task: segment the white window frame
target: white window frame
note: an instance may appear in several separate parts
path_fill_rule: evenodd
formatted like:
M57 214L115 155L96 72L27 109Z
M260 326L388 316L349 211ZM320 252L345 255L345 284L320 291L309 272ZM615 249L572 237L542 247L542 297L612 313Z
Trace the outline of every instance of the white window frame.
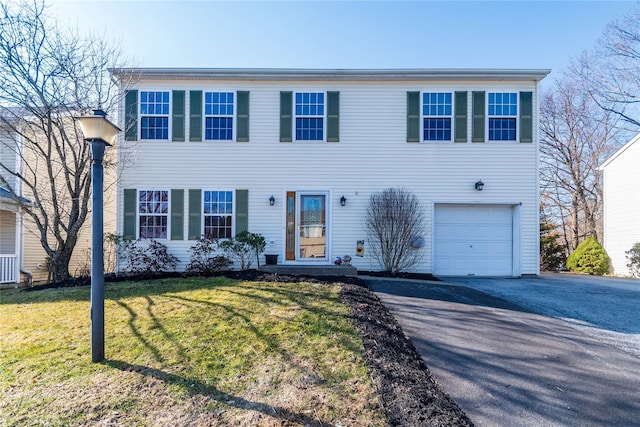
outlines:
M236 203L236 198L235 191L231 189L202 189L201 194L201 235L206 237L205 228L205 216L229 216L231 220L231 237L235 236L235 231L236 225L235 221ZM217 215L205 214L205 192L230 192L232 196L232 210L231 214ZM218 240L227 240L227 238L218 238Z
M142 189L137 189L136 196L136 234L139 240L169 240L171 231L171 192L169 189L159 188L144 188ZM167 213L162 215L158 214L140 213L140 194L142 191L151 192L167 192ZM166 237L142 237L140 228L141 226L141 216L167 216L167 224Z
M138 136L139 140L150 141L170 141L172 134L172 119L171 121L172 113L172 90L150 89L142 90L141 88L138 103L138 124L139 122ZM142 93L146 93L152 92L157 93L159 92L164 93L168 93L168 114L154 114L142 113ZM142 117L167 117L167 139L156 139L142 138Z
M327 92L322 90L313 90L309 89L307 90L298 90L293 92L292 107L292 118L293 116L292 124L293 130L292 128L293 141L303 143L317 143L326 142L327 138ZM323 94L323 115L317 115L313 116L307 115L298 115L296 109L296 94L306 94L304 93L313 94ZM323 138L310 140L301 139L297 139L297 118L322 118L323 124Z
M202 140L206 142L213 142L217 143L232 142L236 142L237 122L237 90L219 89L215 90L211 89L203 91L202 99L202 110L203 114L202 125ZM233 103L233 115L206 115L206 97L207 93L232 93L234 98ZM232 117L232 139L206 139L206 124L207 118L213 118L216 117ZM208 190L212 192L216 190Z
M426 90L420 92L420 141L426 143L448 143L453 142L455 131L454 127L455 103L455 91L439 90ZM423 114L424 112L424 105L423 98L426 93L433 94L449 94L451 97L451 114L449 115L436 116ZM432 119L445 118L449 118L451 126L450 129L451 129L450 140L430 140L424 138L424 119Z
M519 143L519 135L520 125L519 121L520 109L519 91L486 91L486 125L486 133L485 135L486 141L493 143ZM490 115L489 108L490 103L489 100L491 94L495 94L510 95L515 94L516 98L516 111L515 115ZM490 139L490 119L515 119L515 138L507 140L501 139Z

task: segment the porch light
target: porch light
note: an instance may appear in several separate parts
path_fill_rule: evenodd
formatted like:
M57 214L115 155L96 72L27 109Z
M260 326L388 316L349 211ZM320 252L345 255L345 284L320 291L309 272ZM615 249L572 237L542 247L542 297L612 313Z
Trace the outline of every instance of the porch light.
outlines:
M270 206L274 206L275 204L275 197L272 195L268 198Z
M340 204L341 206L345 206L346 205L346 201L347 201L346 197L343 195L340 199Z
M92 163L91 169L92 183L92 243L91 266L91 309L90 313L91 321L91 349L93 362L100 362L104 360L104 268L103 229L103 158L106 147L113 144L120 129L108 120L103 110L93 110L94 116L77 117L77 120L84 135L85 141L91 143Z
M484 183L480 180L478 180L475 184L475 190L480 191L482 191L484 186Z

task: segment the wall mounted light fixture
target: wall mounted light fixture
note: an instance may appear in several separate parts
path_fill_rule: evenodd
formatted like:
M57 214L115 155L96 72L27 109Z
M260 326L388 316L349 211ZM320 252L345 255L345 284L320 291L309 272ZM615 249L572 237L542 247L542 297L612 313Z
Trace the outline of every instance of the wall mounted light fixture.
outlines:
M347 201L346 197L343 195L340 199L340 204L341 206L345 206L346 205L346 201Z
M484 187L484 183L480 180L478 180L475 184L475 190L480 191L482 191Z
M274 206L275 204L275 197L272 195L268 198L270 206Z

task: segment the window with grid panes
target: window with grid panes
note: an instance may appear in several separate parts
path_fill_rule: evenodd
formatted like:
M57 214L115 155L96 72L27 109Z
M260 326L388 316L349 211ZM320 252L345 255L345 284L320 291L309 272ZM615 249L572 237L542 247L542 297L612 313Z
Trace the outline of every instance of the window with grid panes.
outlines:
M234 92L205 92L204 108L205 110L205 140L233 140L234 103Z
M518 93L488 93L488 117L489 141L516 141L516 127L518 111Z
M139 239L167 239L169 208L169 192L165 190L139 190L138 196Z
M422 94L423 133L423 141L450 141L452 138L452 93L426 92Z
M303 141L324 141L325 94L321 92L297 92L295 95L295 130L296 140Z
M232 237L233 198L233 191L203 191L203 204L204 236L220 239Z
M140 125L141 139L160 140L169 140L169 91L142 91L140 94Z

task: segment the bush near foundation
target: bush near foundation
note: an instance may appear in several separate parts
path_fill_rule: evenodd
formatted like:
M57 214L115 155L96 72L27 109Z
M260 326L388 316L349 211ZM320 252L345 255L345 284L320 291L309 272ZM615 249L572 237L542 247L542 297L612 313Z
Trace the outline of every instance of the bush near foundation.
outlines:
M594 237L589 237L580 244L567 260L567 267L572 271L590 274L591 275L602 275L607 273L610 269L611 261L605 250L597 241Z

